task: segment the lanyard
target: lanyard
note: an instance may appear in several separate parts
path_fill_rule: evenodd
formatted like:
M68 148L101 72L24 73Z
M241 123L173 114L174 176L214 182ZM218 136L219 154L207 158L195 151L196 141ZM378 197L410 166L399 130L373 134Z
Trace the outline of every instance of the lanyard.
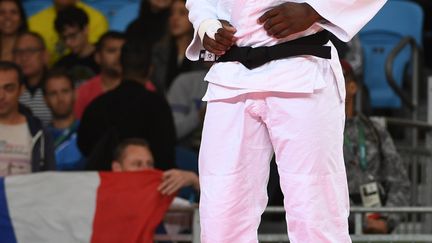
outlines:
M78 123L76 122L74 122L71 126L63 131L63 132L54 142L55 147L59 146L61 144L69 138L71 134L75 132L78 126Z
M367 156L366 144L364 127L363 123L359 120L358 127L358 154L360 161L360 167L364 172L367 168ZM344 136L344 141L348 146L353 154L354 154L354 150L353 145L351 141L347 135Z

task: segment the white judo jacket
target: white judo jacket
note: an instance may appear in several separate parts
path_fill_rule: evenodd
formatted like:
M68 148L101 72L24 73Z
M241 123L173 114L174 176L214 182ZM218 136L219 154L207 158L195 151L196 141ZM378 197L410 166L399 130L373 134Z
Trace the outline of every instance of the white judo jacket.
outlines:
M238 30L235 35L238 39L235 45L256 47L263 46L271 46L286 41L313 34L325 29L331 32L343 41L348 41L377 13L387 0L294 0L290 1L282 0L187 0L186 6L189 11L189 17L195 29L194 38L186 52L186 56L191 60L198 60L200 50L203 50L202 42L197 32L201 23L209 19L222 19L231 23ZM215 63L210 70L205 78L210 84L204 99L208 101L218 99L230 98L248 92L262 92L269 91L299 93L311 93L315 90L324 88L329 75L335 75L341 100L344 100L345 92L343 76L337 52L333 46L331 59L324 59L312 56L301 56L272 61L251 71L238 62ZM262 25L257 22L258 18L273 7L285 2L306 2L316 10L325 20L315 24L305 31L294 34L283 39L278 39L268 36ZM332 46L331 41L327 44Z

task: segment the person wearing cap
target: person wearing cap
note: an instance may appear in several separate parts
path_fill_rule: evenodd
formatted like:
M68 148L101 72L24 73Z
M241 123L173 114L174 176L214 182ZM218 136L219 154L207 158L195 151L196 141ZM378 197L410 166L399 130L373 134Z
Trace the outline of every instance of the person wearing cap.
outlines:
M230 242L245 243L258 242L257 230L267 203L266 185L269 173L269 162L275 152L283 192L285 196L284 204L290 241L294 243L344 243L351 242L348 231L349 197L343 155L344 104L345 92L343 76L337 52L329 40L328 31L343 41L348 41L373 17L384 4L386 0L358 0L348 1L332 0L280 1L272 0L268 1L214 0L210 1L188 0L186 5L189 11L189 17L194 26L195 35L185 54L191 60L216 61L205 78L209 85L204 99L207 103L200 153L199 170L201 190L200 207L201 231L201 243L226 243Z

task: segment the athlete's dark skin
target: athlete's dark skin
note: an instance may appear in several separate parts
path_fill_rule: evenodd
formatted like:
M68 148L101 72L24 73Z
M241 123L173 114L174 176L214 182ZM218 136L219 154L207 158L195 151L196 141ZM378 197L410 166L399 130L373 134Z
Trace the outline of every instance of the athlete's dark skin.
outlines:
M284 38L292 34L306 30L317 21L322 20L322 18L311 6L306 3L298 3L288 2L277 6L267 11L257 20L259 24L262 24L268 35L279 39ZM231 24L224 20L220 20L223 27L219 29L215 35L215 40L205 35L203 42L203 45L206 50L220 56L222 55L234 45L236 41L235 32L236 34L236 29Z

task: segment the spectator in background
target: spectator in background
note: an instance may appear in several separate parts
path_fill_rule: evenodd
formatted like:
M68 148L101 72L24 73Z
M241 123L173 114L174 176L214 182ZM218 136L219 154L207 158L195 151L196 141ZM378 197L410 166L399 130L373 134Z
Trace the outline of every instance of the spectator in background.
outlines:
M83 9L72 6L59 11L55 23L55 28L59 36L71 53L61 58L55 65L55 67L67 70L74 80L80 82L89 79L99 73L99 66L95 61L94 55L95 51L95 46L90 43L88 38L89 34L89 26L88 28L89 20L87 15Z
M342 59L348 62L352 68L357 78L361 78L363 75L363 52L361 42L358 34L353 37L349 42L344 42L340 40L334 35L330 33L330 39L336 48L337 48L340 59Z
M92 78L78 87L77 94L77 101L75 105L75 116L80 119L86 107L97 97L106 92L115 88L120 84L121 78L121 70L120 59L121 49L125 42L125 38L124 34L117 32L106 32L101 38L96 46L95 60L99 65L101 70L100 74Z
M4 61L0 61L0 177L11 175L28 173L55 169L55 164L52 141L48 133L42 126L41 122L36 118L24 107L20 107L18 99L23 90L23 76L19 67L15 63Z
M21 68L24 74L24 79L25 89L20 98L20 102L30 108L34 115L40 119L45 125L49 123L52 117L51 112L47 106L43 97L42 86L46 73L49 57L49 55L42 38L39 34L32 32L23 32L18 38L14 50L14 57L15 61Z
M124 139L115 149L111 165L114 172L139 172L154 169L154 159L149 145L146 140L135 138ZM176 194L176 197L170 207L190 207L190 201L186 201L184 198L191 199L191 194L195 194L195 192L199 192L199 182L197 174L189 171L176 169L171 169L162 173L162 182L157 189L162 195L171 195ZM181 230L190 230L191 220L190 214L186 212L169 212L165 215L163 224L159 225L156 231L160 234L179 234L183 232Z
M181 74L174 80L172 85L167 94L167 99L170 105L173 114L176 130L177 138L181 144L188 148L197 149L199 144L206 104L201 100L207 89L207 82L203 82L207 71L194 71Z
M369 207L380 206L395 207L408 206L409 202L410 188L410 184L406 170L390 136L386 129L377 123L369 119L360 113L355 112L355 98L358 87L354 73L348 62L342 62L346 84L346 115L347 119L345 124L344 141L344 156L346 167L351 202L353 205ZM372 214L365 218L366 222L364 228L364 233L378 233L382 234L389 233L396 227L400 219L399 215L390 214L388 215ZM350 220L350 230L353 230L353 220Z
M20 0L1 0L0 5L0 60L7 61L13 61L13 49L19 34L27 30L27 26L26 15Z
M170 13L170 7L172 3L172 0L141 0L141 4L138 18L131 23L128 27L126 32L128 39L136 39L141 40L151 45L161 40L168 32L168 20Z
M144 139L134 138L130 138L122 141L115 149L112 164L112 171L117 172L127 172L142 171L150 169L154 169L154 159L148 143ZM163 177L163 181L158 190L165 195L171 195L183 187L192 186L199 192L199 183L198 176L193 172L176 169L171 169L164 172Z
M161 96L146 89L145 84L149 82L149 78L151 62L151 50L149 46L139 41L129 41L123 46L120 60L123 72L123 80L117 88L104 94L97 98L88 106L83 115L78 133L78 145L84 155L88 158L89 168L99 170L111 170L112 157L105 151L112 151L119 141L126 138L137 137L145 139L149 142L156 162L155 168L166 170L174 167L174 148L176 139L173 120L170 108L166 100Z
M358 34L357 33L350 41L345 44L347 44L349 49L345 57L346 61L350 64L356 77L362 77L363 75L363 51L360 39Z
M188 18L188 11L185 6L186 0L175 0L172 5L169 20L169 29L170 37L155 45L153 56L153 62L155 69L152 78L152 80L155 84L158 90L164 93L169 89L173 80L181 73L204 68L197 62L192 62L185 57L186 48L192 40L193 36L193 27Z
M100 36L108 30L108 22L102 13L86 4L76 0L53 0L53 6L43 10L33 16L29 20L29 29L42 35L47 45L48 50L51 54L51 63L53 63L65 54L66 48L63 42L59 38L55 30L54 25L55 20L59 11L68 7L75 6L84 10L89 17L89 39L91 43L95 43L99 40Z
M48 75L45 80L43 88L45 99L47 104L51 110L53 115L53 121L49 124L48 129L52 136L54 141L57 170L83 170L85 167L85 161L77 145L77 133L79 122L75 117L73 111L75 100L75 94L74 83L71 77L70 77L61 70L53 70Z

